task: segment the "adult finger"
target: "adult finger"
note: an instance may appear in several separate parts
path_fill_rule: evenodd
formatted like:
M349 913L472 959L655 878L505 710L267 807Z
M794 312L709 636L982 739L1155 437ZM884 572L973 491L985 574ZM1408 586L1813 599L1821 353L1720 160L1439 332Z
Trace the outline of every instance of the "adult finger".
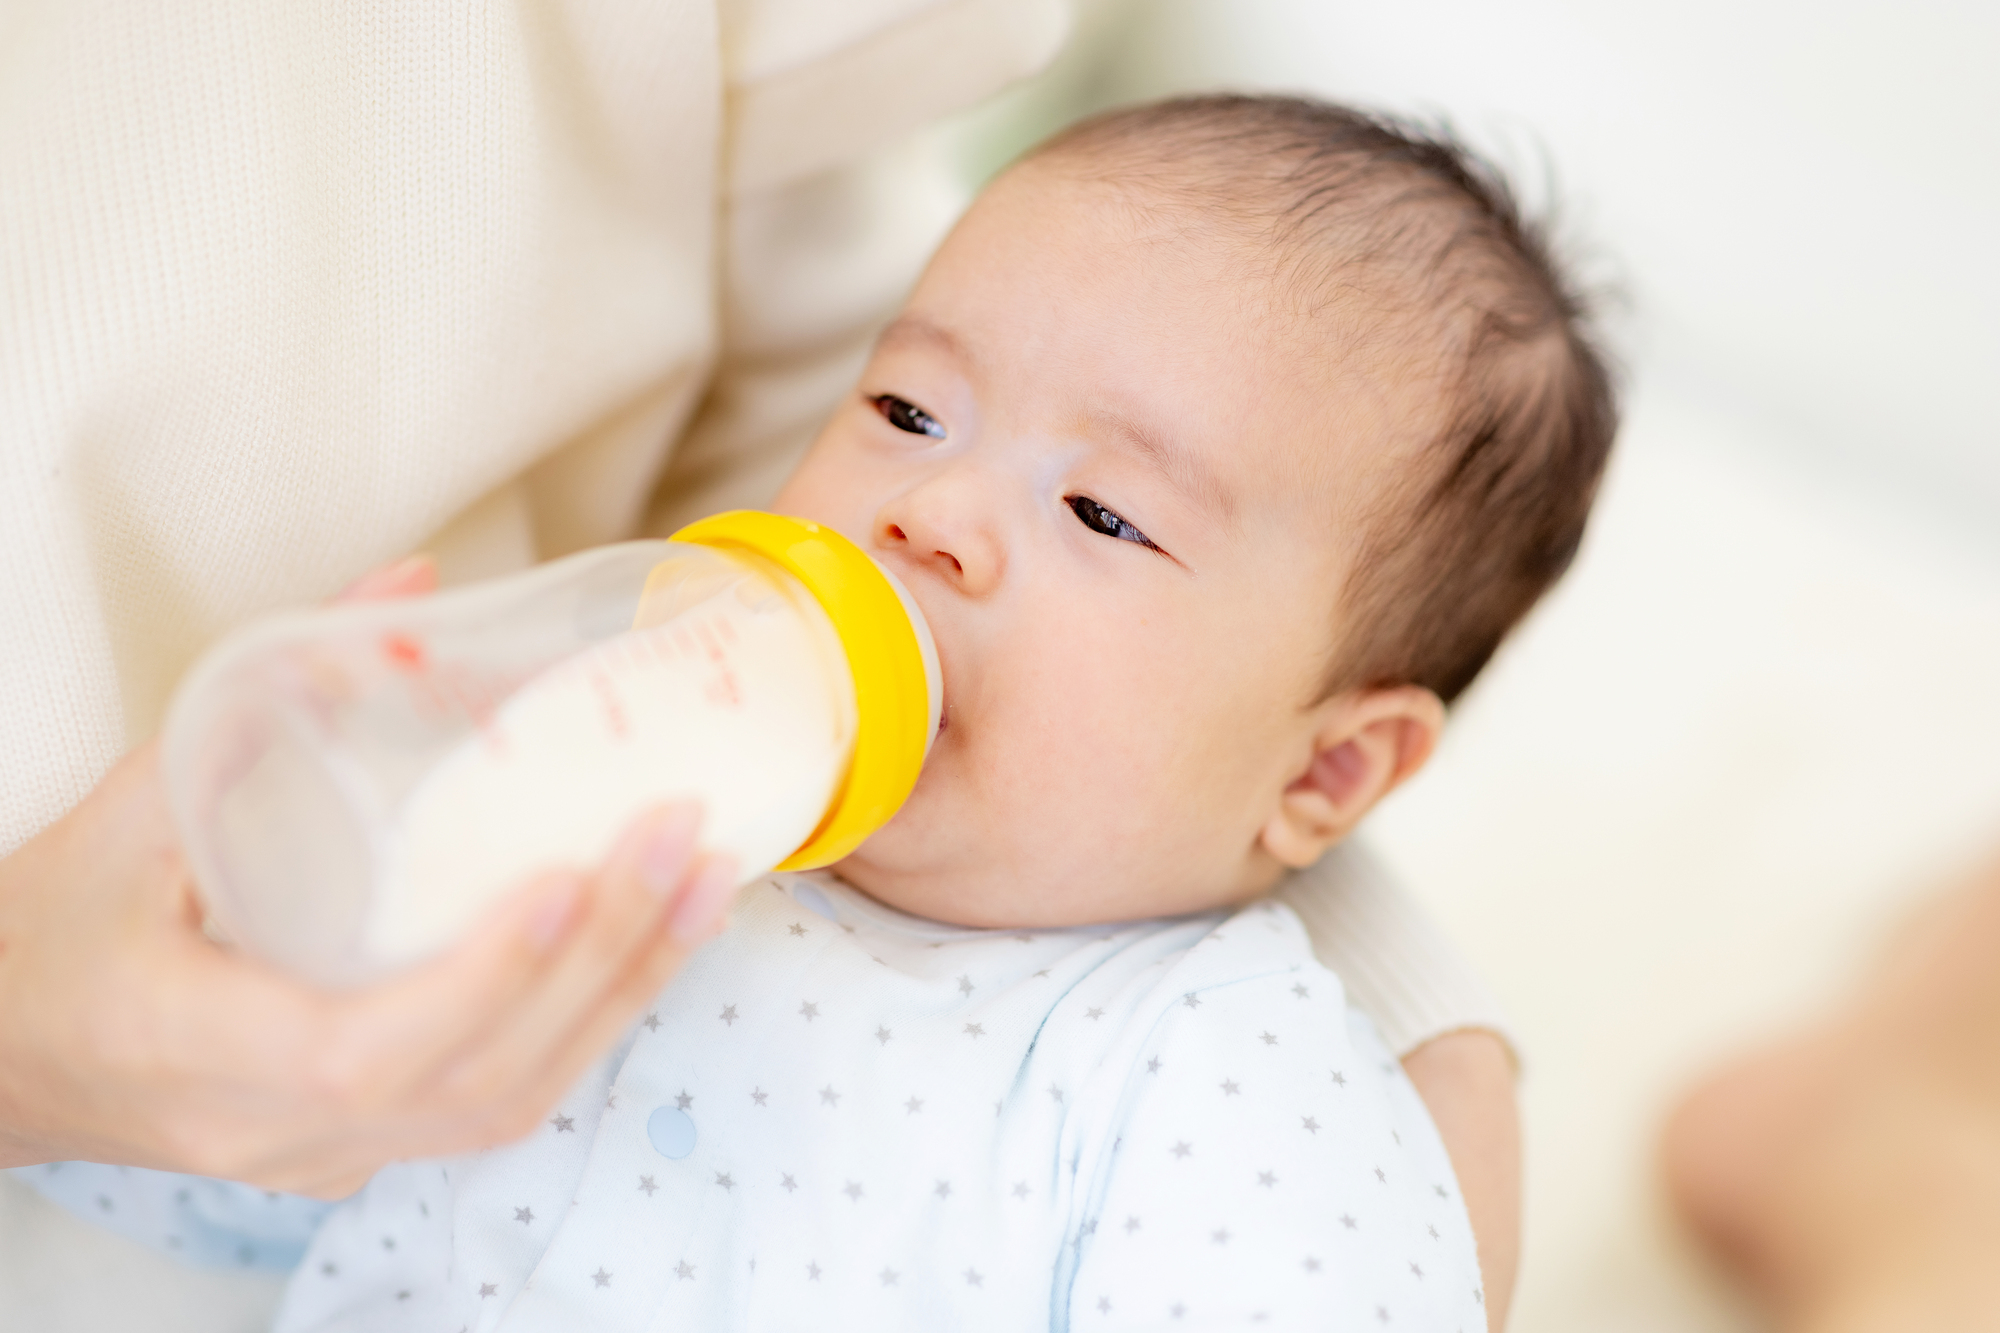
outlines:
M435 590L439 578L434 558L424 553L417 553L367 572L333 598L336 603L378 600L417 595Z
M376 1115L407 1107L465 1052L483 1049L558 956L589 906L587 879L575 872L557 871L537 876L469 937L441 957L341 1000L336 1035L317 1061L319 1082L334 1099L361 1103L354 1109Z
M554 1041L547 1060L535 1068L537 1076L518 1099L530 1123L551 1108L593 1062L631 1025L641 1010L656 997L695 950L721 928L721 910L704 910L704 905L727 902L740 878L733 857L705 857L690 873L678 902L692 908L690 914L708 924L679 925L672 916L658 925L620 977L610 984L574 1027Z
M388 1127L394 1132L343 1143L323 1154L313 1165L321 1174L310 1184L291 1187L325 1197L342 1196L356 1184L356 1169L341 1164L361 1159L372 1165L394 1158L441 1155L513 1141L532 1128L631 1022L640 1008L659 992L691 951L721 928L722 911L739 877L732 857L700 858L668 895L673 906L644 933L622 975L610 980L570 1027L551 1040L552 1025L538 1037L517 1032L518 1023L498 1021L473 1040L436 1087L414 1089L409 1095L413 1114ZM539 988L518 994L512 1007L516 1015L541 1017L550 1006Z
M465 1050L479 1050L558 949L583 906L584 880L573 873L551 872L527 884L469 939L443 957L389 981L350 995L311 994L322 1012L313 1020L292 1019L282 1025L295 1046L254 1064L271 1072L269 1093L294 1097L295 1113L267 1117L285 1123L286 1133L261 1156L252 1130L234 1136L241 1150L257 1159L254 1167L208 1172L320 1197L342 1197L384 1164L396 1159L440 1154L469 1146L486 1106L440 1104L436 1076ZM224 1064L249 1066L241 1049L230 1052ZM282 977L270 982L277 991L297 988ZM296 1043L307 1032L316 1038L302 1051Z
M666 984L696 946L721 928L721 912L712 908L690 914L708 921L707 926L676 925L672 914L654 926L621 977L611 983L569 1030L545 1046L540 1059L525 1065L519 1060L520 1044L511 1034L496 1038L493 1049L474 1056L452 1074L452 1093L434 1100L441 1104L462 1105L477 1087L490 1090L480 1098L483 1113L476 1118L433 1119L425 1136L397 1156L435 1156L500 1145L519 1139L549 1115L590 1064L600 1058ZM675 900L678 904L726 903L739 877L732 857L705 857L689 872ZM515 1080L505 1091L490 1091L509 1076Z
M627 830L607 864L621 869L592 878L566 873L545 877L538 891L515 903L476 937L444 958L355 997L342 1042L319 1061L328 1095L357 1115L386 1121L397 1108L405 1114L392 1128L398 1135L473 1135L497 1108L516 1106L519 1089L532 1082L556 1032L572 1028L588 1002L618 973L623 956L648 936L667 904L644 883L673 876L691 854L699 815L693 805L654 811Z
M533 992L523 996L503 1030L450 1073L449 1081L458 1096L467 1088L489 1097L501 1082L515 1088L532 1085L547 1066L566 1064L562 1043L618 982L664 921L669 921L689 883L699 825L698 808L685 804L663 808L629 828L593 882L590 907Z

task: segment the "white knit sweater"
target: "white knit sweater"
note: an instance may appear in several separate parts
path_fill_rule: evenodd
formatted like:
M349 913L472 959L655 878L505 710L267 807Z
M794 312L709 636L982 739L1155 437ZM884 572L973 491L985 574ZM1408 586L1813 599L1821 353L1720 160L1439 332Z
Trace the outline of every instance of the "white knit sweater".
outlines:
M488 5L303 6L252 0L179 0L169 5L17 0L0 13L0 825L1 854L76 803L120 753L153 732L180 673L218 634L267 609L321 599L367 569L413 549L432 549L450 580L492 573L769 496L962 201L912 145L914 129L1041 66L1065 36L1069 0L526 0ZM1336 858L1314 883L1289 889L1323 953L1402 1051L1449 1027L1495 1024L1492 1008L1456 958L1390 886Z

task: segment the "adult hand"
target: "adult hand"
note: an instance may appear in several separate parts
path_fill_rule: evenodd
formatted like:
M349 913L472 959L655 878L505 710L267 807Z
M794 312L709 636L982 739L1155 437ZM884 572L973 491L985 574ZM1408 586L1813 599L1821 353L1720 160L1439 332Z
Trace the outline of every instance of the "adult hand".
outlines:
M535 878L449 953L376 987L342 993L314 988L208 939L164 799L154 745L130 754L71 812L0 862L0 1166L77 1158L183 1171L331 1198L349 1194L388 1161L472 1150L524 1136L697 946L719 930L736 872L726 860L697 854L697 809L666 806L637 819L594 873L554 872ZM390 596L430 586L429 566L406 563L365 580L349 595Z

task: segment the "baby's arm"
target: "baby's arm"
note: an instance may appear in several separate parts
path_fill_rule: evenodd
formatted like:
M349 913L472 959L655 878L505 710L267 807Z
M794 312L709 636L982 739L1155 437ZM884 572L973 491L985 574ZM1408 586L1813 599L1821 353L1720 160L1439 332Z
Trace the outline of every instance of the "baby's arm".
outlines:
M1314 866L1287 877L1275 894L1302 918L1320 961L1342 977L1351 1001L1370 1014L1424 1100L1458 1172L1477 1237L1488 1294L1488 1324L1495 1333L1504 1327L1516 1271L1520 1218L1520 1140L1514 1081L1515 1059L1499 1009L1466 961L1383 869L1351 841L1337 847Z

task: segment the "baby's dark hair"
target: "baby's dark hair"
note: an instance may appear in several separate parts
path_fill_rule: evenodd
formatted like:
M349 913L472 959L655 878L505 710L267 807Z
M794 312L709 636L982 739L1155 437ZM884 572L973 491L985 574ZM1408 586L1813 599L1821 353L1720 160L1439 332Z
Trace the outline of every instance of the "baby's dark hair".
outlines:
M1078 124L1039 148L1031 160L1087 162L1091 177L1194 205L1271 252L1275 273L1301 289L1303 305L1367 310L1367 347L1441 373L1445 400L1416 452L1424 461L1363 520L1357 559L1343 597L1344 627L1321 697L1359 686L1421 684L1449 703L1472 682L1506 634L1567 567L1577 549L1618 422L1613 378L1590 333L1587 306L1556 264L1541 227L1524 218L1503 176L1441 129L1304 98L1224 95L1184 98L1111 112Z

